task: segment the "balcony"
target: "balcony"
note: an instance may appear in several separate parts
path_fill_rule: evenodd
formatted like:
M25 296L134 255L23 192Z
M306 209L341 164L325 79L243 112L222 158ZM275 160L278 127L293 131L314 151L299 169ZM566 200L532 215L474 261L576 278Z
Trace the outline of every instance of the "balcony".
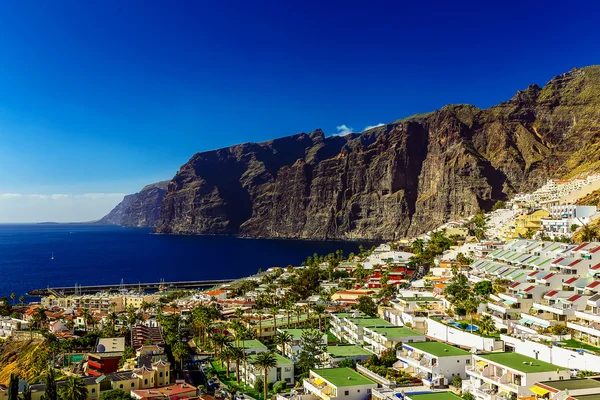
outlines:
M561 321L555 318L555 314L543 312L544 313L536 314L521 313L522 318L520 322L526 324L532 325L536 325L540 327L546 328L564 321Z
M567 327L580 332L596 337L600 337L600 323L596 322L591 322L584 320L579 320L572 322L567 322Z
M309 391L314 395L324 400L330 400L336 397L334 389L321 380L320 379L316 379L310 378L312 379L304 379L304 386L305 390Z
M536 310L541 310L550 313L563 316L573 315L576 309L572 304L569 304L558 301L546 300L540 300L540 301L533 303L532 307Z

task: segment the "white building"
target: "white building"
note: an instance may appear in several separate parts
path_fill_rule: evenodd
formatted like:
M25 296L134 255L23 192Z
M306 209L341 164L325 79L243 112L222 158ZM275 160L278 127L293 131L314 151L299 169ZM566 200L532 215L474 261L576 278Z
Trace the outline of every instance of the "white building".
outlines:
M304 391L311 394L315 397L324 400L342 399L345 400L367 400L371 398L372 390L376 388L377 384L368 378L349 368L331 368L327 369L310 370L309 378L304 380Z
M274 383L280 381L285 381L288 386L294 386L294 365L292 361L278 354L274 354L277 361L276 367L268 369L267 376L268 382ZM258 379L264 379L264 373L262 369L253 365L253 362L256 356L252 355L247 358L247 363L240 363L240 379L250 386L254 387Z
M529 389L537 382L542 381L567 380L571 377L569 370L549 363L512 352L504 353L473 354L471 364L466 370L469 379L463 382L463 390L472 393L477 399L488 400L502 400L508 397L519 398L532 395Z
M471 353L462 349L443 343L435 341L424 342L405 344L403 342L402 349L397 351L397 356L399 360L394 367L416 376L422 379L424 385L432 387L443 386L447 385L452 382L453 376L459 376L464 379L466 376L465 369L471 364Z

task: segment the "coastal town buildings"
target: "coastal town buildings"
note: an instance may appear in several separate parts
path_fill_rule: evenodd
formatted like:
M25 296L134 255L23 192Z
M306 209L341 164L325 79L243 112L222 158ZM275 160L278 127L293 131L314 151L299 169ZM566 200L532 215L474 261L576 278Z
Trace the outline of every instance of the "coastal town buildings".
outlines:
M305 392L312 394L316 398L326 400L338 399L355 400L366 400L370 398L372 392L378 385L370 379L349 368L331 368L329 369L319 369L311 370L308 379L304 380L303 385Z

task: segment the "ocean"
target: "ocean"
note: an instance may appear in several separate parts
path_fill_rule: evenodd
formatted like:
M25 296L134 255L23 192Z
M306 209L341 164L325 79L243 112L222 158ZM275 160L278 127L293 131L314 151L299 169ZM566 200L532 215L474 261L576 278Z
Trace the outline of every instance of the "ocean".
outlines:
M176 236L151 234L151 230L109 226L66 224L0 225L0 297L16 293L18 297L31 290L48 287L99 284L119 284L121 280L125 283L192 280L240 278L274 266L298 265L313 253L326 254L341 249L344 253L357 252L359 242L282 240L268 239L243 239L230 236Z

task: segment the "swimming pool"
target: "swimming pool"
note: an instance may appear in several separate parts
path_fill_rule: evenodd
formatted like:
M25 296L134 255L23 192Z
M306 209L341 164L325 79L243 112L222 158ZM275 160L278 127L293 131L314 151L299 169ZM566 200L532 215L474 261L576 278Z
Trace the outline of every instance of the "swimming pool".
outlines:
M477 325L468 324L467 323L463 330L463 326L459 323L455 322L448 323L462 330L469 332L475 332L479 330L479 327L475 326Z

